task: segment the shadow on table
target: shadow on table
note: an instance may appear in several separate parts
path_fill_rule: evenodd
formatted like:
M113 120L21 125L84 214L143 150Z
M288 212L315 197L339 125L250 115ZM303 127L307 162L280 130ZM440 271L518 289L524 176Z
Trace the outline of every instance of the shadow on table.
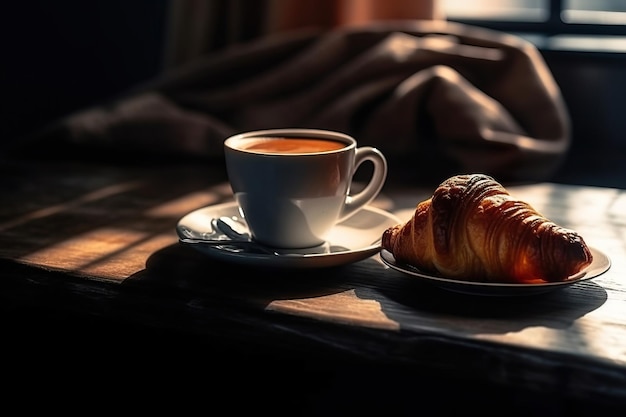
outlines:
M145 269L125 280L124 285L132 285L138 281L157 287L164 287L183 290L192 290L196 295L222 293L246 295L265 303L278 299L322 296L344 291L349 288L352 277L350 273L350 265L334 267L314 268L276 268L245 265L213 259L202 253L184 245L175 244L156 252L147 260Z
M432 319L448 318L447 325L458 328L452 329L466 334L468 328L479 328L482 333L502 334L519 331L529 327L543 326L556 329L569 327L577 319L602 305L607 300L607 292L601 287L590 280L544 293L521 296L484 296L470 295L444 290L387 268L379 262L375 256L359 262L338 267L303 269L256 267L227 262L217 261L191 248L176 244L154 253L146 263L146 269L128 278L123 285L150 284L151 288L186 292L191 291L194 298L201 299L203 295L211 297L221 294L225 298L244 296L258 303L262 307L276 300L310 298L354 290L358 297L379 302L384 313L391 319L399 323L402 329L416 328ZM416 316L420 318L420 324L415 321ZM475 325L478 319L480 326Z
M464 333L470 328L479 328L482 334L518 332L528 327L544 326L549 328L562 329L570 327L577 319L598 308L607 300L607 294L604 288L590 280L542 293L514 296L493 296L466 294L443 289L387 269L385 278L394 282L393 286L386 285L380 288L382 308L390 318L398 321L403 328L411 328L410 316L417 313L422 317L433 315L450 318L448 323L456 323L458 331ZM463 324L480 321L480 325L466 326Z

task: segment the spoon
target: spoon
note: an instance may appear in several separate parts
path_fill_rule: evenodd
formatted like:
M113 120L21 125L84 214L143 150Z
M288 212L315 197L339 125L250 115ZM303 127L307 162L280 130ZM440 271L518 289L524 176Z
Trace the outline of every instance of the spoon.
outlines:
M297 249L296 248L284 249L273 248L254 241L245 223L244 223L235 216L231 217L223 216L212 220L212 224L213 228L220 231L232 239L237 241L242 240L249 241L254 244L267 251L272 251L279 255L317 254L326 253L330 253L330 247L328 241L316 246Z
M252 237L248 230L246 225L245 225L235 217L221 216L223 217L215 218L211 219L211 224L214 230L221 232L228 237L233 240L237 240L252 241Z
M270 248L249 240L219 239L186 238L180 238L179 241L186 244L195 244L219 247L233 247L238 249L254 251L272 255L279 255L284 256L285 254L277 252L277 251Z
M286 249L274 248L257 242L253 240L245 224L236 217L223 216L211 219L211 224L214 230L220 232L230 239L181 238L179 242L190 244L204 244L212 246L219 246L224 247L229 246L244 250L250 250L267 254L279 256L297 256L311 254L330 253L330 248L327 242L315 247L299 249Z

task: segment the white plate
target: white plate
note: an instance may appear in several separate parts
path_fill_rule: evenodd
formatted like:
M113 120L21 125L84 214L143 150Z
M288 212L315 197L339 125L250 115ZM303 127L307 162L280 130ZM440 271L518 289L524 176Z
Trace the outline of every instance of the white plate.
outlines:
M367 206L348 219L336 225L330 234L328 239L329 247L327 253L290 253L286 255L265 254L229 246L227 239L224 246L207 246L194 244L190 245L205 254L220 260L257 266L300 268L328 267L351 263L367 258L379 252L381 248L380 239L384 230L399 223L399 219L389 212L371 206ZM238 206L235 202L230 202L201 208L189 213L179 220L176 229L179 238L208 238L216 234L211 225L211 219L224 216L241 218Z
M413 266L401 263L397 263L394 257L389 251L382 249L380 253L381 261L393 269L415 277L446 290L473 295L494 296L515 296L536 294L558 289L596 277L607 271L611 267L611 262L608 256L599 250L591 247L593 258L591 265L566 280L559 282L551 282L532 284L498 283L477 282L449 279L423 272Z

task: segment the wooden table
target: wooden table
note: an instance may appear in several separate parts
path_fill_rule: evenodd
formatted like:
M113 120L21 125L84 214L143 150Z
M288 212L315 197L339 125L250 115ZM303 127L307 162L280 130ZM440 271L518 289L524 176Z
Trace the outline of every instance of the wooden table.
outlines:
M626 190L547 183L508 186L510 192L527 201L557 223L578 230L591 245L606 253L613 261L610 270L599 277L555 291L526 297L481 297L448 292L386 267L377 255L354 264L319 270L262 269L219 262L178 243L175 226L180 217L197 208L233 200L222 164L180 166L20 161L3 163L1 176L4 197L0 209L0 290L5 336L12 339L13 353L23 369L30 363L60 373L59 354L66 365L76 358L87 368L106 372L108 366L128 358L152 370L201 371L245 391L282 383L283 391L291 387L290 396L277 400L284 407L292 402L316 415L346 415L353 411L413 414L416 402L437 404L441 411L480 410L482 415L521 415L541 409L551 415L588 415L626 407ZM416 203L430 195L434 188L396 180L393 173L375 205L408 220ZM277 405L268 400L256 404L256 410ZM436 402L433 397L442 394L455 400ZM78 371L84 381L88 372Z

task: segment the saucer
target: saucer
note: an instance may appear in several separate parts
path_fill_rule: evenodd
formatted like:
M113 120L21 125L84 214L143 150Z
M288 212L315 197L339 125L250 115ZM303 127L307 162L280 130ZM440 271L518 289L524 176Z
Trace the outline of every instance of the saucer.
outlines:
M308 253L300 248L297 252L269 254L227 245L229 238L221 237L225 239L223 246L207 246L192 244L195 249L213 258L224 261L254 266L262 266L296 268L312 268L329 267L356 262L369 257L379 252L381 248L380 239L385 229L400 223L399 219L391 213L372 206L366 206L351 217L335 226L328 236L328 251L321 253L313 249ZM205 207L192 211L180 219L176 227L179 238L214 238L219 232L212 229L211 219L224 216L231 217L241 217L238 206L236 202L229 202Z
M519 284L511 283L478 282L450 279L424 272L413 266L397 262L392 254L384 248L380 252L380 258L385 264L393 269L417 278L425 282L450 291L472 295L493 296L517 296L538 294L562 288L594 278L606 272L611 266L610 258L598 249L590 247L593 259L591 264L578 273L563 281L554 282Z

